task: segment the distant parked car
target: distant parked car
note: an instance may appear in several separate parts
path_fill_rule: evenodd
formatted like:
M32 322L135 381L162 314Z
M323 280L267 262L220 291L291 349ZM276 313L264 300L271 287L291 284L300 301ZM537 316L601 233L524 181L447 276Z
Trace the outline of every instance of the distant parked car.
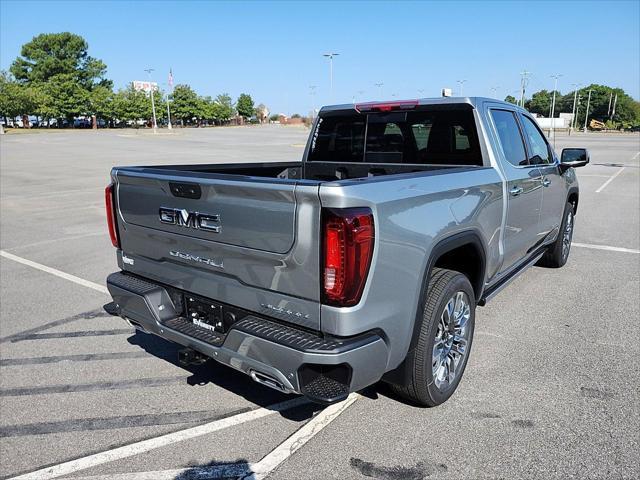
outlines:
M73 123L74 128L91 128L92 124L91 125L91 120L86 118L78 118L74 120L74 125Z
M69 125L69 121L66 119L59 120L55 118L49 120L49 126L53 128L67 128Z
M28 128L32 126L33 126L33 122L29 121L28 121L26 127L22 119L18 119L14 121L14 126L20 128Z

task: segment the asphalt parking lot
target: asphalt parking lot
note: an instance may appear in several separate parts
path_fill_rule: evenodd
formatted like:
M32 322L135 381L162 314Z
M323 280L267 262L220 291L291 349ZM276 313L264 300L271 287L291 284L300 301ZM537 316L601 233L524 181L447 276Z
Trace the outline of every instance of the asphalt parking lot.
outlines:
M476 336L469 364L458 392L445 404L433 409L419 409L396 400L383 384L371 387L342 404L324 410L260 386L243 375L213 362L186 370L177 364L177 346L155 337L135 332L120 319L108 316L101 307L110 300L104 289L105 277L117 268L105 221L103 193L112 165L299 160L308 130L267 125L254 128L190 129L156 135L124 131L38 133L0 136L0 313L0 478L151 479L234 478L255 471L255 478L286 479L313 478L397 480L431 478L639 478L640 466L640 136L628 134L581 134L557 137L556 149L583 145L591 150L591 165L578 170L581 194L572 251L568 264L560 270L533 267L477 313Z

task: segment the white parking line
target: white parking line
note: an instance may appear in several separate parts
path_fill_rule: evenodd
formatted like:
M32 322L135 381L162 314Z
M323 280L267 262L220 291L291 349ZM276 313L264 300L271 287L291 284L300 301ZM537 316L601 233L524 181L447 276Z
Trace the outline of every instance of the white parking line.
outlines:
M248 475L244 480L261 480L267 477L271 473L280 465L334 420L359 398L359 394L353 393L344 401L330 406L326 408L256 464L252 465L252 474Z
M84 477L73 477L73 480L173 480L177 478L209 479L240 478L244 480L262 480L270 474L280 465L334 420L359 398L360 394L352 394L344 401L326 408L258 462L253 464L242 463L173 469L169 470L138 472L115 474L108 474Z
M108 294L108 289L104 286L81 278L42 264L23 258L0 249L0 256L45 272L97 291Z
M603 245L588 244L572 242L572 246L583 248L602 250L618 252L640 254L640 250L618 247Z
M605 189L614 179L624 171L625 167L623 167L615 173L603 184L597 189L595 193L599 193Z
M99 465L134 456L165 446L202 436L253 420L261 418L308 403L303 397L291 400L236 415L197 426L134 443L42 469L12 478L11 480L45 480L55 478ZM157 477L139 477L143 478L159 478ZM108 478L114 478L111 474Z

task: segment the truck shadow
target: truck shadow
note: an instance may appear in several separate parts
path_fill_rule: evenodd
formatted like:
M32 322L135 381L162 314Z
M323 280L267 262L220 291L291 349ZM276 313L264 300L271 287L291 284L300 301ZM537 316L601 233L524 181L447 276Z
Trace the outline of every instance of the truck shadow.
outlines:
M128 343L141 348L151 355L171 363L185 370L191 374L187 379L187 384L191 386L203 386L211 384L229 391L244 398L250 402L262 407L268 407L273 404L294 399L295 395L288 395L258 384L246 375L211 359L200 365L182 366L178 360L178 353L183 347L154 335L137 331L127 339ZM319 405L310 403L279 412L282 417L292 420L299 421L307 420L323 407Z

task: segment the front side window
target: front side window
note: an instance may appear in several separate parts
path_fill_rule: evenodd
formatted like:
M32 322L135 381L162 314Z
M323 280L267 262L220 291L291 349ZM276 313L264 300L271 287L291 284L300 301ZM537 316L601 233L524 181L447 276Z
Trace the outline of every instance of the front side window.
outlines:
M548 145L542 134L534 123L534 121L527 116L521 115L524 130L528 140L531 152L529 158L529 163L537 165L553 163Z
M528 164L524 143L514 113L506 110L491 110L491 115L497 131L504 154L508 162L516 166L524 166Z
M472 109L440 109L407 111L362 113L329 113L320 118L313 134L312 143L308 158L309 162L350 162L467 165L484 165L480 148Z

